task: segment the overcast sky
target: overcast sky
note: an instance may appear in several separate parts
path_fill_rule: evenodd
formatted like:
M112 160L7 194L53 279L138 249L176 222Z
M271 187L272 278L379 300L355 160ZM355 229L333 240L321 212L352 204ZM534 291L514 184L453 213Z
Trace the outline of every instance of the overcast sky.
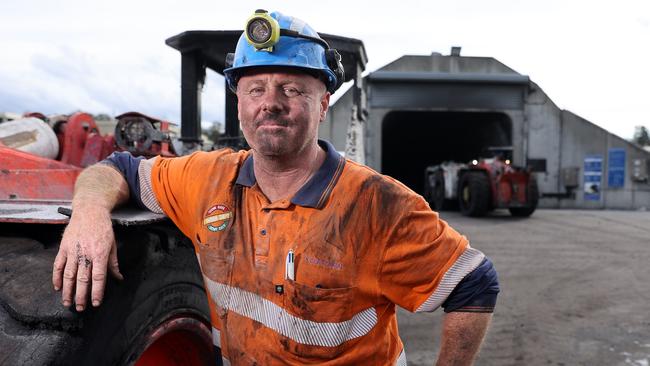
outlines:
M39 111L45 113L67 113L77 110L115 115L132 110L180 122L180 55L164 43L165 39L186 30L220 30L239 29L255 8L277 10L303 19L320 32L358 38L364 41L369 59L368 71L373 71L405 54L426 55L436 51L448 55L451 46L461 46L463 56L491 56L535 81L560 108L569 110L625 138L631 137L637 124L650 126L650 94L646 89L650 84L650 0L608 1L569 0L519 1L514 0L416 1L275 1L257 2L249 1L159 0L153 1L1 0L0 8L0 112ZM223 120L223 78L209 73L203 99L204 121Z

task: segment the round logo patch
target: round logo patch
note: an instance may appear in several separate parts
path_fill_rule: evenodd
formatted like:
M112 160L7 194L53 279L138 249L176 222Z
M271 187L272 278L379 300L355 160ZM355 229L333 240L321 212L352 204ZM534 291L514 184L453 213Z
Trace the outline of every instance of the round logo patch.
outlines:
M232 218L233 214L231 210L226 206L221 204L217 204L208 209L205 215L203 223L210 231L215 232L221 231L226 229Z

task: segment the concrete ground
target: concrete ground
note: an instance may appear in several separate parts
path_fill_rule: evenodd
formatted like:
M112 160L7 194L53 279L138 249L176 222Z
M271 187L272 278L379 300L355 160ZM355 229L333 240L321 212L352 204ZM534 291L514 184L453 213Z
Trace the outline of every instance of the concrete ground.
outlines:
M463 217L456 212L442 212L441 217L470 239L473 246L481 250L493 260L499 274L501 290L493 321L475 365L629 365L648 366L650 362L650 212L628 211L538 210L528 219L513 218L503 211L481 219ZM399 314L400 332L410 366L431 365L435 362L443 313L441 309L432 314L412 314L402 310Z

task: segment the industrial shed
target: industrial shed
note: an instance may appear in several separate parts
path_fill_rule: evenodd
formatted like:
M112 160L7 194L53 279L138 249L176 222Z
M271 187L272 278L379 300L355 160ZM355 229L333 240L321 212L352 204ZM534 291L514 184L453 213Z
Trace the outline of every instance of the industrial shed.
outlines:
M332 107L320 130L320 137L332 141L337 149L350 152L350 143L358 149L354 157L376 170L397 178L416 191L422 193L424 167L447 161L467 162L485 155L490 147L511 147L513 165L534 167L541 195L540 206L563 208L611 208L634 209L650 207L650 186L648 179L650 153L627 141L566 110L559 109L537 84L492 57L460 57L460 48L453 48L450 56L434 53L428 56L404 56L369 74L358 84L367 98L366 113L353 113L354 87L342 95Z

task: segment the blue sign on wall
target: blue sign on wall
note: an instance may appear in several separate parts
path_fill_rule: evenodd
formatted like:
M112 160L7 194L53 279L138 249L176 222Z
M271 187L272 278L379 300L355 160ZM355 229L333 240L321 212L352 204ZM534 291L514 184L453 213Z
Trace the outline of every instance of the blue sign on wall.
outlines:
M621 148L610 148L608 154L608 187L613 188L620 188L624 186L625 176L625 149Z
M588 200L599 201L600 199L602 172L602 164L603 160L602 155L587 155L584 160L584 200Z

